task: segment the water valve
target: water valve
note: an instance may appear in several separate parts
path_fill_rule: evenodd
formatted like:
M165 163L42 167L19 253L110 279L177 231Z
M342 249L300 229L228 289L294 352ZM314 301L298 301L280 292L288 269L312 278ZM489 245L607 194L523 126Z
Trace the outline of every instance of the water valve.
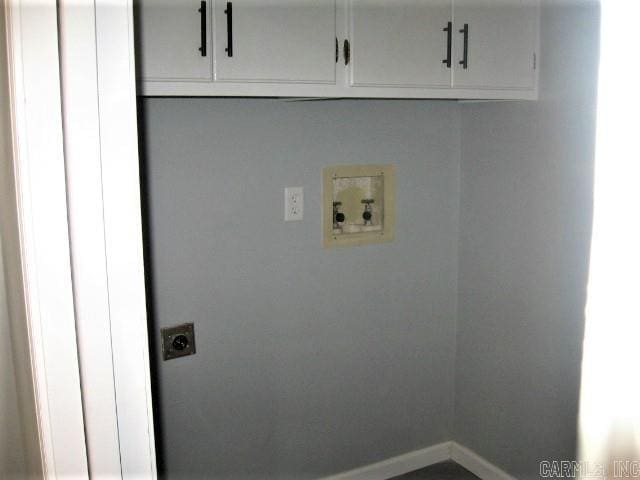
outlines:
M345 217L344 213L340 212L339 208L342 204L342 202L333 202L333 224L334 228L339 228L339 223L343 223L345 221Z
M322 171L322 223L323 245L326 249L338 246L360 245L392 241L394 236L395 212L395 167L391 165L372 165L340 165L324 167Z
M371 225L372 215L372 209L371 204L373 204L375 200L371 199L364 199L360 202L365 205L365 209L362 215L364 222L365 225Z

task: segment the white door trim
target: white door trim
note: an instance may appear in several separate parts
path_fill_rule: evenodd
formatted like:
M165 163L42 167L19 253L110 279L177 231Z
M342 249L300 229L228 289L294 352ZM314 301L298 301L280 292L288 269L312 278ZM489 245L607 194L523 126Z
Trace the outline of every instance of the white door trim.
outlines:
M90 472L102 475L156 478L155 446L150 381L139 178L132 0L89 1L61 0L59 4L65 130L70 226L80 359Z
M156 478L155 438L154 434L148 341L138 147L136 89L132 0L95 1L98 88L100 112L100 137L105 238L114 368L121 463L123 477L134 476Z
M88 477L78 360L70 262L60 97L57 17L56 0L10 0L3 5L6 14L9 84L17 212L24 286L26 318L43 473L47 478Z
M112 352L112 340L109 307L109 286L107 273L101 162L97 64L95 21L95 12L92 3L81 4L76 0L60 0L59 5L60 67L62 89L65 154L67 181L69 220L69 233L72 247L71 258L78 343L88 461L92 473L113 477L121 476L120 449Z

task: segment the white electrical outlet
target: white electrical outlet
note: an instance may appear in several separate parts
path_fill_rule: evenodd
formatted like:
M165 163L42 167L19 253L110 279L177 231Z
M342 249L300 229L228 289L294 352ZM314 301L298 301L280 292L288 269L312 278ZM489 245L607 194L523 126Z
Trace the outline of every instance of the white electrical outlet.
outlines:
M303 191L303 187L287 187L285 190L285 221L298 221L303 219L303 208L304 202Z

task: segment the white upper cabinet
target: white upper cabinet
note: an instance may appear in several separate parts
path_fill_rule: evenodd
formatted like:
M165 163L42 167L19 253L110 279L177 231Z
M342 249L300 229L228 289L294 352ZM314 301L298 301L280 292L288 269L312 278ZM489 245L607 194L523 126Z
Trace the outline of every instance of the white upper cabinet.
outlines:
M453 0L454 30L454 61L453 86L460 88L485 89L534 89L536 78L535 69L538 28L538 12L537 3L532 0Z
M537 99L537 58L539 19L538 0L155 0L136 0L136 31L141 94L146 95L222 96L442 98L463 99Z
M144 81L207 81L212 79L212 58L210 29L211 25L210 2L197 0L139 0L136 4L137 21L135 25L136 29L139 70Z
M230 1L214 0L215 81L240 82L335 83L336 77L336 13L335 0L236 0Z
M349 39L351 48L350 85L355 86L417 87L447 88L451 86L451 68L447 61L451 56L451 23L452 17L451 0L349 0Z

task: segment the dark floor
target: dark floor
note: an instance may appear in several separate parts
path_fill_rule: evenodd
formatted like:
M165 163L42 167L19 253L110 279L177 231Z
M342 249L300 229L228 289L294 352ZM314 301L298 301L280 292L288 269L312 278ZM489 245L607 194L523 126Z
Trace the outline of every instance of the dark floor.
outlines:
M479 480L479 478L458 464L452 461L446 461L395 477L389 480Z

